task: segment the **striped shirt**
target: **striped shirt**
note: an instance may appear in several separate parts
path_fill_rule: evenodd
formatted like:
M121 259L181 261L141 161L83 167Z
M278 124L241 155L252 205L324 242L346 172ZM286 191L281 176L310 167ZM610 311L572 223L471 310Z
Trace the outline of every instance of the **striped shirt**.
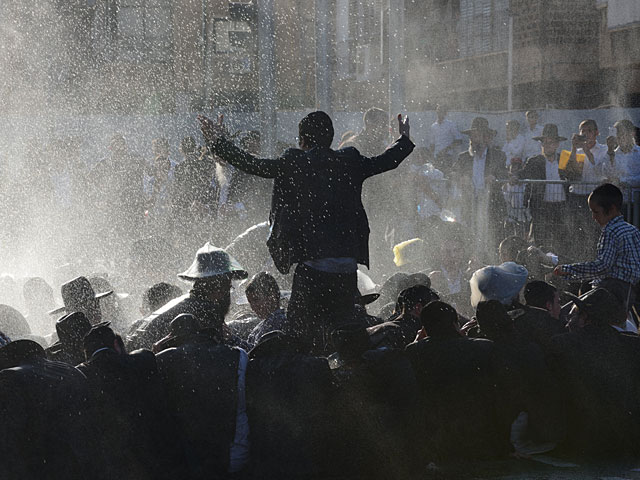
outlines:
M621 215L609 221L602 230L598 243L596 261L572 264L563 266L563 270L577 279L585 280L590 279L595 279L595 283L605 278L612 278L621 280L634 285L640 280L640 231L634 226L624 221Z

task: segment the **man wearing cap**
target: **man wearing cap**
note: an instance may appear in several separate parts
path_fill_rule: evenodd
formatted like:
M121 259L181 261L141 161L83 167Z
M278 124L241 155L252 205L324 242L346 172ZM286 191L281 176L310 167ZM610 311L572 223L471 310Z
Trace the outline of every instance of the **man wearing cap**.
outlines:
M530 188L529 202L532 219L532 231L536 244L558 249L566 242L568 233L566 227L566 199L565 184L532 184ZM533 157L528 158L523 168L516 176L521 179L556 181L567 180L572 173L565 170L559 170L558 160L560 155L559 148L560 142L568 139L559 135L557 124L545 124L541 135L534 138L542 144L542 153Z
M467 215L466 222L473 227L479 248L492 252L496 250L497 244L502 235L498 234L503 220L505 207L500 188L495 183L495 179L503 179L507 177L505 152L491 146L491 142L497 132L489 127L489 121L483 117L474 117L470 129L461 132L469 137L469 147L467 151L461 152L452 168L463 195L463 212Z
M182 279L193 282L193 286L189 292L171 301L136 324L136 328L127 338L129 348L144 348L151 349L154 343L163 337L168 333L170 323L178 314L187 313L194 315L206 328L216 328L221 336L225 334L223 330L225 326L224 321L230 306L230 297L231 283L233 279L245 279L248 274L235 259L222 249L215 247L208 242L198 250L193 263L186 271L178 275Z
M409 122L398 117L400 138L381 155L369 158L362 156L354 147L336 151L331 149L334 133L332 121L326 113L317 110L303 118L299 124L299 149L290 149L277 159L260 159L239 149L226 138L221 115L217 124L200 115L203 134L211 151L227 162L251 174L274 179L274 186L270 218L272 229L267 243L276 266L281 273L287 273L292 265L296 264L288 315L298 330L316 349L324 350L326 325L333 322L343 322L353 316L354 307L352 293L356 288L358 264L369 265L369 226L361 195L364 181L373 176L395 168L410 154L414 147L409 137Z

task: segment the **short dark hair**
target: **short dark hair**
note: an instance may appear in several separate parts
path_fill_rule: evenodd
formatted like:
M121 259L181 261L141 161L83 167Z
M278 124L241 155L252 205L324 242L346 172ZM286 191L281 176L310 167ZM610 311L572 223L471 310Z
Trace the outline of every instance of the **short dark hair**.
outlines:
M583 121L582 121L579 126L580 128L589 126L593 128L596 131L598 131L598 127L596 121L593 119L587 119Z
M246 295L265 297L270 297L278 299L280 298L280 289L277 282L273 276L267 272L259 272L250 281L245 290Z
M325 112L319 111L314 111L305 116L299 123L299 138L301 142L304 140L305 144L311 147L324 147L329 148L333 142L334 132L333 125L330 117Z
M419 284L405 289L401 291L398 297L397 307L401 311L405 309L412 309L419 304L426 305L435 300L439 300L439 297L436 292L426 285Z
M589 196L588 200L603 208L604 213L609 213L613 207L618 211L622 211L623 199L623 195L620 189L616 186L610 183L606 183L595 188Z
M557 288L544 281L535 280L526 284L524 291L525 304L536 307L546 309L546 304L549 302L553 303Z
M365 126L370 125L382 124L386 126L388 119L388 114L385 110L376 107L372 107L365 111L363 118L363 122Z
M437 300L431 302L422 309L420 316L421 323L424 328L427 335L431 336L454 335L458 333L456 327L458 320L458 316L456 310L448 303Z

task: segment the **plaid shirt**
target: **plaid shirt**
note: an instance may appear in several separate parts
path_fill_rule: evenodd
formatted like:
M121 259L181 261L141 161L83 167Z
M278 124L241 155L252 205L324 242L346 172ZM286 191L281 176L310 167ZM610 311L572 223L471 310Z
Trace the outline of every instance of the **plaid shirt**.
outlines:
M602 230L597 247L597 256L595 261L568 265L563 266L563 270L577 279L585 280L590 279L595 279L595 283L605 278L612 278L621 280L634 285L640 280L640 231L634 226L624 221L622 216L617 216L608 222Z

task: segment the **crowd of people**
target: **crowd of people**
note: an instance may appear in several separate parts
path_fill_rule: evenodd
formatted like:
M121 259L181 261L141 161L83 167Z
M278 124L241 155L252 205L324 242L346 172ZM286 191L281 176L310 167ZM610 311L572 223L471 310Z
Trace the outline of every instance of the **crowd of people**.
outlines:
M450 465L511 457L526 459L545 454L574 461L637 460L640 435L640 347L636 294L640 273L640 230L624 220L625 185L633 185L640 158L629 121L616 122L617 138L597 144L598 127L592 119L582 122L565 157L557 148L562 138L556 125L537 126L534 111L527 114L531 139L519 135L517 122L508 122L505 149L492 146L496 133L481 116L460 134L439 106L430 149L416 151L407 117L394 118L395 141L387 147L388 115L379 108L366 111L362 132L345 134L335 150L332 119L324 112L311 112L298 123L298 145L271 159L259 157L259 136L229 133L223 120L199 116L204 147L189 136L182 141L183 162L174 165L162 138L152 143L153 161L147 164L127 151L123 137L113 137L110 155L83 178L92 182L81 194L93 216L84 217L75 197L68 207L95 232L91 239L78 238L76 256L49 278L0 276L0 446L3 478L419 478ZM387 187L405 166L427 201ZM449 197L457 197L460 215L448 211ZM464 135L470 137L468 150L455 157Z

